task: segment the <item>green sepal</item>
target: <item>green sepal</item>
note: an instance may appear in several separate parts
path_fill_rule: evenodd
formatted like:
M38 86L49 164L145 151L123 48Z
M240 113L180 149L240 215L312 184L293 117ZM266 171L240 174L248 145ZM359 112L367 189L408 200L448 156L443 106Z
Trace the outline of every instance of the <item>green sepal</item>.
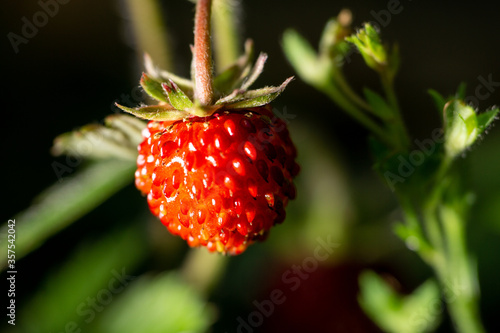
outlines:
M230 101L216 102L216 104L224 104L224 107L228 109L236 109L256 107L268 104L276 98L286 87L293 78L292 76L286 80L278 87L267 87L255 90L251 90L241 94L237 94L234 101Z
M247 40L245 44L245 53L239 57L237 61L214 78L213 86L220 94L224 95L230 92L236 88L236 87L240 86L244 79L248 76L252 69L251 63L253 59L254 50L253 49L253 43L251 40Z
M385 120L390 119L394 117L394 112L384 99L384 98L377 93L368 88L364 88L363 91L366 98L368 102L372 108L372 112L377 116Z
M167 95L168 101L173 108L180 111L185 111L193 107L193 103L189 97L178 87L174 81L171 80L167 83L162 83L161 85L164 91Z
M467 86L465 82L461 82L458 87L456 92L455 97L458 99L465 100L466 96L466 88Z
M140 84L146 93L153 98L159 101L168 103L169 102L167 96L162 87L162 84L158 81L149 76L145 73L143 73L140 82Z
M355 34L346 38L347 41L354 44L360 52L367 65L371 68L379 72L381 72L387 65L388 56L385 48L381 41L379 34L371 24L367 23L364 27Z
M126 107L118 104L115 105L124 111L142 119L160 121L165 121L180 120L185 118L189 116L187 112L174 109L171 105L158 105L146 106L135 108Z
M151 58L148 54L144 54L144 63L147 73L153 78L160 82L163 82L171 80L175 82L188 96L193 96L194 87L192 81L188 79L181 77L167 71L156 68L153 63Z
M260 54L254 65L251 70L251 71L247 76L240 88L242 90L247 90L258 78L263 71L265 63L268 57L266 53L260 53Z
M499 108L496 108L489 111L477 115L477 124L479 131L480 134L483 133L496 118L500 110Z

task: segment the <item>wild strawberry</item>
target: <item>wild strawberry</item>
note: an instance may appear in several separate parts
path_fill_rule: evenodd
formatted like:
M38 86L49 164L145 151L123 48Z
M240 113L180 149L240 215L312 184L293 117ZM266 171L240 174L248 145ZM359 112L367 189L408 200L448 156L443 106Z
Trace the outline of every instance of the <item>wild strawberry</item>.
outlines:
M193 67L195 72L194 83L186 79L181 79L167 72L155 69L147 56L146 67L148 74L142 74L141 85L150 96L159 101L158 105L135 108L119 107L141 118L150 120L147 127L143 132L144 141L138 147L139 153L137 161L136 186L146 195L150 209L174 235L179 235L191 246L205 246L210 250L234 255L242 253L253 241L265 239L271 227L285 220L285 208L289 200L295 198L293 179L300 169L295 160L297 154L284 121L273 115L269 103L282 92L291 79L286 80L280 87L270 87L254 90L247 90L261 72L267 56L261 53L251 71L252 43L247 41L245 54L230 68L212 80L211 69L206 61L207 42L196 37L205 32L199 18L200 8L210 1L198 1L197 12ZM208 80L197 80L208 75Z

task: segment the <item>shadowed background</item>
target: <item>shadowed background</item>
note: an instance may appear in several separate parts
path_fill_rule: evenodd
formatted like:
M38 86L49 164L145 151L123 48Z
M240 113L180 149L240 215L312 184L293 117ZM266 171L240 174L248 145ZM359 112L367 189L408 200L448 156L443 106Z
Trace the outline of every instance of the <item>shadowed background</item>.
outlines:
M36 1L4 1L0 6L3 115L1 135L2 153L1 173L3 177L2 224L29 205L35 196L58 179L53 162L67 163L65 158L50 156L50 147L55 136L91 122L98 122L117 110L111 105L117 100L139 104L137 85L141 72L127 14L121 1L91 1L71 1L60 6L58 13L15 53L7 35L10 31L20 35L24 17L30 19L41 7ZM341 226L346 239L340 239L342 256L340 263L321 269L303 282L300 292L288 294L286 303L261 326L262 331L288 330L286 317L298 318L293 328L332 329L331 320L335 318L338 331L377 331L362 315L356 304L357 272L364 267L373 267L397 277L403 291L411 291L431 274L429 269L392 234L389 216L396 205L391 194L372 172L365 131L330 102L327 98L297 78L274 104L276 108L295 116L290 125L298 146L307 148L319 142L324 146L318 155L302 154L301 165L306 170L322 163L303 156L322 156L332 160L349 193L349 223ZM426 90L432 88L446 95L453 93L460 82L467 82L468 95L474 96L482 78L499 82L479 104L481 110L500 104L500 26L498 6L490 2L402 1L400 13L384 18L381 31L384 41L399 43L402 62L396 85L403 113L411 133L418 138L426 138L439 124L439 117ZM380 22L380 11L387 9L389 1L271 1L251 0L243 3L242 36L254 39L256 51L269 53L266 69L256 85L277 85L286 77L294 74L280 47L282 32L292 26L316 46L325 23L343 8L352 9L355 28L366 21ZM476 192L477 200L470 218L469 240L471 251L477 255L482 296L481 303L483 319L490 332L500 328L496 316L500 289L498 283L500 221L499 194L500 178L498 174L500 133L495 125L489 133L467 156L471 188ZM19 261L18 299L20 308L41 286L48 273L64 264L69 254L82 239L90 240L129 224L130 216L150 224L146 203L131 184L95 210L53 237L37 251ZM260 244L254 246L240 258L232 258L229 268L240 274L227 274L221 281L212 300L223 307L214 332L234 330L236 317L253 311L252 300L266 298L274 287L282 284L281 273L308 254L293 252L294 244L286 243L279 248L282 254L273 258L274 268L266 272L267 262ZM188 44L192 43L193 4L187 1L162 1L166 21L171 33L177 73L187 77L191 58ZM378 87L377 77L363 65L359 55L354 55L351 63L345 65L346 76L359 90L363 85ZM170 258L161 246L152 244L146 260L135 271L162 270L177 266L179 258ZM301 197L309 193L305 190L289 209L299 217L303 209ZM308 303L321 305L322 311L314 308L307 312L300 306L308 296ZM270 242L280 243L280 226L272 230ZM298 180L321 183L325 175L318 172L315 177ZM245 275L244 265L255 265L257 272ZM81 165L77 162L65 176L69 176ZM243 288L233 281L241 278ZM241 297L230 298L239 290ZM446 323L440 330L450 331Z

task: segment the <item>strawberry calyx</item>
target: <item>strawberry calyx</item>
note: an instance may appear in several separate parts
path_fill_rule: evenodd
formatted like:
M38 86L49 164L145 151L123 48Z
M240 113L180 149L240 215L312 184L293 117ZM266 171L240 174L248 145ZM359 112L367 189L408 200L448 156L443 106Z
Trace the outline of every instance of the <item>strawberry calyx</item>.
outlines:
M193 81L187 79L156 68L147 54L145 58L145 65L146 71L142 75L140 82L141 86L148 95L159 103L155 105L150 105L133 108L115 104L122 110L139 118L158 121L168 121L179 120L195 116L202 117L210 116L222 108L226 111L256 107L266 105L278 97L294 77L289 77L279 86L271 86L250 90L250 86L254 83L263 71L267 57L266 53L261 53L252 67L251 60L253 52L253 41L248 40L245 47L246 51L234 64L214 78L213 82L215 102L209 105L201 105L194 97Z

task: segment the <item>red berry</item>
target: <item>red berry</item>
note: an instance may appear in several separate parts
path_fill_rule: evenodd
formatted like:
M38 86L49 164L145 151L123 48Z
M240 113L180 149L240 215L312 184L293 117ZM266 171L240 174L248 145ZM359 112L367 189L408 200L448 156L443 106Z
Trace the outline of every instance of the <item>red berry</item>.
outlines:
M234 255L242 253L252 242L264 239L272 226L283 221L285 217L285 208L289 200L295 197L293 179L299 169L295 161L296 150L291 141L285 123L273 115L269 106L238 110L220 111L208 117L195 117L174 121L150 121L147 128L143 133L144 141L138 146L139 154L137 161L136 185L147 197L150 209L173 234L181 236L191 246L205 246L210 250Z

